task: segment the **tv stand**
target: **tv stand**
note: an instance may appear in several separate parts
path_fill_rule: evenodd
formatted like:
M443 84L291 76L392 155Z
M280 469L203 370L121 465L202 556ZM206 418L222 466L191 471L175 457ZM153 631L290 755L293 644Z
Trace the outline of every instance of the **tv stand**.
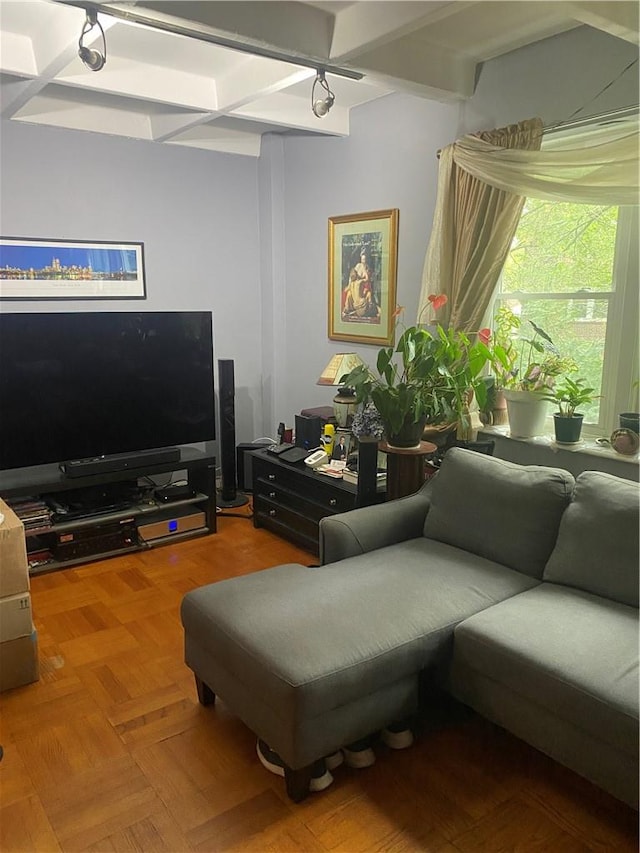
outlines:
M56 464L0 472L0 497L5 500L33 499L34 504L44 504L51 512L51 519L25 531L30 574L46 572L216 532L215 457L189 447L182 447L172 461L143 461L139 455L137 467L97 472L81 477L66 477ZM178 472L186 472L188 496L168 503L159 502L155 496L155 485L150 477L165 474L172 475Z

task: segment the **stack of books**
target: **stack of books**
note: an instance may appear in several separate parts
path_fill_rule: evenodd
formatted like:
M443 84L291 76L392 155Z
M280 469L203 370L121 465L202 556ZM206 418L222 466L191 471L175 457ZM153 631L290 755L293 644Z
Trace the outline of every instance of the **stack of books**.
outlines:
M358 479L358 472L349 468L345 468L343 472L343 480L357 485ZM386 482L386 470L382 469L378 469L376 477L378 485L385 484Z
M318 466L314 469L316 473L336 479L342 479L346 468L346 464L344 461L332 460L330 462Z
M26 533L30 533L45 532L51 529L52 523L51 510L44 501L36 497L24 497L6 501L23 525Z

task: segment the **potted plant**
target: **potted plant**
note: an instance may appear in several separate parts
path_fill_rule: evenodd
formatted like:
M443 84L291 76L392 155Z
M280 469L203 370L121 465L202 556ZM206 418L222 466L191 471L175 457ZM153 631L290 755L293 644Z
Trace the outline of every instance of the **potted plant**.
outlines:
M594 388L586 387L584 379L578 378L574 380L567 376L558 385L544 395L544 399L557 405L558 410L554 415L554 425L556 442L564 444L574 444L580 440L583 420L583 414L576 411L579 407L590 403L595 399Z
M640 413L637 411L630 411L628 412L619 413L619 427L622 429L630 429L637 434L640 434ZM635 403L637 404L638 389L640 385L640 380L635 380L632 387L634 393Z
M502 389L506 400L511 435L515 437L532 437L543 432L546 418L548 396L545 396L553 386L557 377L577 369L574 359L561 356L549 335L533 321L528 320L533 332L529 337L518 336L521 329L521 319L504 305L497 314L497 327L491 351L492 362L495 368L498 387Z
M492 343L493 364L495 373L491 405L492 421L494 425L502 425L508 423L507 403L504 394L506 381L513 375L517 353L514 343L514 335L520 327L520 319L506 306L501 306L496 313L494 321L494 329Z
M381 418L387 443L396 448L418 447L426 424L457 421L464 430L470 425L469 404L474 393L480 405L484 404L486 386L480 375L491 354L487 346L490 330L482 330L474 343L462 332L437 326L431 329L413 326L403 330L395 347L383 347L378 351L375 373L367 364L361 364L340 380L345 384L355 389L358 403L364 405L373 404ZM446 303L446 295L428 297L435 310ZM398 318L403 309L398 307L396 314Z

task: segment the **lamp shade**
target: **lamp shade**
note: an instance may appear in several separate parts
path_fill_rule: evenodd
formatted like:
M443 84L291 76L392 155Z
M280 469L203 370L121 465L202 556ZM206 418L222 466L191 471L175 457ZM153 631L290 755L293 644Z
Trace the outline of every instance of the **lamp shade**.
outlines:
M338 353L332 357L330 361L323 371L316 384L328 386L339 386L343 383L340 382L341 378L363 362L357 354L353 353Z

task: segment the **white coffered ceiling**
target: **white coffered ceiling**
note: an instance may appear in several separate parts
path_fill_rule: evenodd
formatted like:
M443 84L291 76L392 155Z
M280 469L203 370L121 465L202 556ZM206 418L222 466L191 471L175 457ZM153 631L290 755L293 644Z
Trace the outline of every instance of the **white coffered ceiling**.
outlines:
M638 44L638 3L609 0L532 0L367 0L312 2L193 0L135 0L111 3L71 0L0 0L0 89L2 118L258 157L261 137L265 132L348 135L350 108L393 92L403 92L451 103L471 97L479 64L520 47L585 24ZM100 72L89 71L78 57L78 41L85 16L84 5L96 8L106 35L107 63ZM327 79L337 99L326 117L317 119L309 107L315 67L327 67ZM348 79L340 71L361 73L363 79ZM84 45L100 47L99 38L88 38ZM150 21L153 27L141 25L138 20Z

